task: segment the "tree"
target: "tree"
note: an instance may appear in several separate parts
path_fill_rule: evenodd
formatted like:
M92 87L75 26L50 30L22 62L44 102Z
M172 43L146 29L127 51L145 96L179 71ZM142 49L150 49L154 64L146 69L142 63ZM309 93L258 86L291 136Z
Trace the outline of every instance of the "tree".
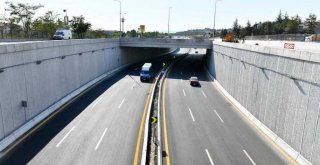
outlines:
M299 26L301 23L302 22L299 16L298 15L296 16L291 18L288 22L286 26L285 31L288 34L297 34L301 31L299 31Z
M244 39L247 34L246 28L242 28L240 25L240 32L239 37L243 39L243 37Z
M59 15L54 13L53 11L50 11L46 12L44 16L39 18L43 21L44 27L44 33L45 33L47 37L52 37L55 32L57 29L62 27L61 24L59 26L59 22L57 20Z
M44 6L40 4L38 5L31 5L27 3L18 3L16 4L12 2L6 2L6 5L8 5L8 8L5 10L10 12L11 19L15 21L18 25L20 23L22 24L22 28L24 32L25 37L30 38L31 34L31 31L32 19L35 13L35 11Z
M252 35L253 31L253 27L251 27L251 24L249 20L248 20L247 24L245 28L246 34L244 35L248 36Z
M314 34L315 32L315 28L317 19L316 15L311 13L310 15L309 13L309 17L306 19L305 23L307 26L306 32L310 34Z
M284 22L286 15L287 17L287 12L285 17L284 14L283 16L281 9L277 17L275 22L273 22L273 24L271 28L273 29L272 32L273 30L275 34L282 34L284 32L284 28L285 28L284 24L285 20Z
M236 38L238 38L240 34L240 28L238 23L238 19L236 19L233 24L233 26L232 31Z
M10 18L8 19L10 38L13 38L15 35L15 37L19 37L21 35L19 35L22 30L22 27L20 25L16 24L16 20L14 18Z
M71 22L71 26L73 30L73 32L77 34L78 36L78 38L83 39L85 36L86 32L90 29L91 25L90 23L86 22L84 22L85 18L81 15L82 16L74 17L73 18L70 22Z
M255 35L259 35L258 23L255 23L252 27L252 34Z
M53 11L49 11L45 13L45 15L40 17L35 20L32 24L33 29L38 35L38 37L40 32L42 38L46 37L47 38L51 38L57 29L63 27L63 22L59 19L58 18L59 15L54 13Z
M265 22L262 24L263 28L263 34L266 35L270 35L274 34L273 31L274 27L273 29L273 23L269 21L266 21L268 22Z
M224 39L228 32L227 29L222 29L221 31L220 38Z
M137 31L133 29L134 30L128 31L127 30L126 36L129 37L137 37L138 36Z

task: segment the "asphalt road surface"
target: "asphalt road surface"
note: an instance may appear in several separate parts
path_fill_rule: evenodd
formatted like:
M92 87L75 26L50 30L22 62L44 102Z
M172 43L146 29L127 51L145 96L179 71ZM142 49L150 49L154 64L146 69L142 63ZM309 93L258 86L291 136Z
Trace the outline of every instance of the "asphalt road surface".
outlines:
M134 157L140 125L149 91L152 83L140 83L139 76L140 69L143 63L125 70L106 80L98 85L71 104L17 147L2 160L1 164L33 164L37 165L42 164L57 164L61 165L78 164L132 164ZM171 54L151 61L156 71L160 71L163 62L166 62L172 59Z
M202 55L190 55L176 64L167 79L165 100L166 110L167 135L168 141L170 163L180 165L193 165L197 164L206 165L211 165L215 164L220 165L273 165L288 164L288 161L283 156L261 137L219 93L206 76L202 66ZM192 76L198 76L200 81L201 87L190 87L188 79ZM166 162L165 157L162 162Z

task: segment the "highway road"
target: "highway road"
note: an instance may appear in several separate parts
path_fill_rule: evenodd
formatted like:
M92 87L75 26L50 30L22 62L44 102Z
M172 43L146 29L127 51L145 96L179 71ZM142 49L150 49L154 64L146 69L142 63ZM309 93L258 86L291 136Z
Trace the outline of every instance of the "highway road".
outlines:
M211 165L215 164L222 165L280 165L290 163L280 153L250 126L232 106L230 103L229 104L208 79L202 67L202 55L190 55L176 64L167 79L165 97L165 116L167 136L168 141L167 145L169 150L169 155L162 160L166 163L189 165L199 164L204 165ZM190 87L188 80L192 75L199 76L201 87Z
M68 164L132 164L134 158L140 125L149 91L152 83L141 83L139 79L140 68L143 63L125 70L106 80L101 83L72 103L35 133L28 138L11 152L0 164L36 164L57 164L61 165ZM167 62L173 58L170 54L164 57L151 60L156 71L160 71L163 62Z

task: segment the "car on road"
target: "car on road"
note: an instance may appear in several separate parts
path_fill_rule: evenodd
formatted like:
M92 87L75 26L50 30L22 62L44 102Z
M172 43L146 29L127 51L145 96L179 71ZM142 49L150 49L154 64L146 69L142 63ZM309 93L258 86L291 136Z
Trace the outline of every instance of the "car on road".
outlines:
M152 77L152 64L150 63L145 63L142 67L140 73L140 80L141 82L146 81L150 81Z
M190 78L189 81L191 86L199 86L200 84L198 78L199 77L194 76Z
M54 40L63 40L72 39L72 34L71 30L67 29L58 29L55 33L53 37Z

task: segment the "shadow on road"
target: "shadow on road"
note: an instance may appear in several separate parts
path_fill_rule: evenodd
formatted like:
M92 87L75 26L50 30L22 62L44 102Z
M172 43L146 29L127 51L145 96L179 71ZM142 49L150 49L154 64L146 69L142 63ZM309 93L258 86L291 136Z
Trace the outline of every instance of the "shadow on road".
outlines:
M16 165L26 164L36 156L51 140L73 120L86 109L89 105L114 84L123 78L128 75L135 81L139 84L141 81L137 81L132 77L139 76L140 69L143 63L139 63L130 67L124 71L120 72L116 74L112 77L105 80L83 95L78 98L77 100L70 104L66 107L59 113L51 119L44 125L18 145L4 157L0 160L0 164ZM151 62L155 64L155 70L161 70L162 62L166 62L172 59L172 56L166 55L147 62Z

